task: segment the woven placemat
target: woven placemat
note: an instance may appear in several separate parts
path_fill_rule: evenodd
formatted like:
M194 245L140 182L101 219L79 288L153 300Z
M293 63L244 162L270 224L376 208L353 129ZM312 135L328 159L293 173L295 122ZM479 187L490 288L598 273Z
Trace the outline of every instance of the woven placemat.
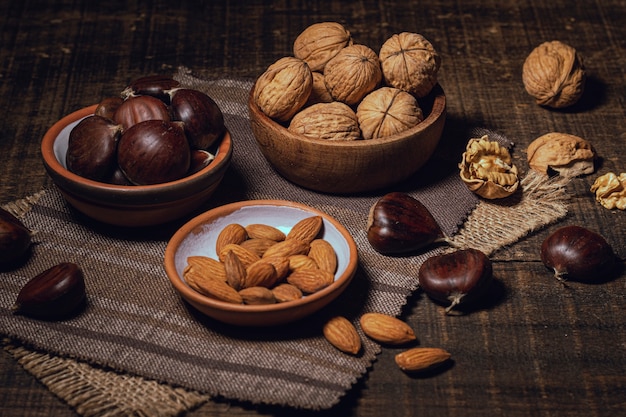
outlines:
M276 174L259 153L251 132L245 103L252 82L244 80L203 80L181 68L176 75L185 85L205 91L221 106L236 146L231 169L213 198L202 210L233 201L270 198L294 200L321 209L339 220L352 234L359 249L359 269L354 281L343 296L321 313L295 324L273 329L246 329L229 327L202 316L182 302L167 280L161 263L167 240L177 225L132 233L96 224L72 210L54 188L8 206L17 212L21 206L25 224L37 233L32 256L24 266L0 276L0 333L13 340L8 351L82 415L124 415L128 409L147 415L174 415L214 396L252 402L312 409L331 408L370 367L381 347L365 338L363 353L354 357L340 353L322 338L320 328L327 316L340 313L356 321L367 310L399 315L408 296L417 288L416 273L422 261L443 249L437 248L416 256L400 258L384 257L373 250L367 242L364 226L369 208L384 192L355 196L331 196L300 189ZM526 190L508 207L478 200L459 179L455 168L448 174L427 182L419 175L396 187L416 197L430 209L446 235L455 237L460 245L471 245L477 237L465 238L463 233L482 234L471 225L515 215L528 221L530 208L541 214L536 223L522 222L489 240L494 250L566 215L564 188L543 176L525 180ZM79 263L85 272L89 291L89 308L78 317L59 323L41 322L12 314L10 309L21 286L33 276L61 260ZM117 394L106 389L130 378L136 390L128 389L122 400L110 398ZM432 164L456 165L435 155ZM135 397L148 394L150 401L135 401ZM449 204L449 195L456 196L455 204ZM458 231L470 212L474 213Z

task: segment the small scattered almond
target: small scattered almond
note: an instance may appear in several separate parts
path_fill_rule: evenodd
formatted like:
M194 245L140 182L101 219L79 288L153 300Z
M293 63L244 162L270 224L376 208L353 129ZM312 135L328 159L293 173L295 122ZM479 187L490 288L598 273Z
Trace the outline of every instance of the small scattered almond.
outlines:
M241 225L236 223L232 223L223 228L218 235L216 242L216 253L221 253L225 246L231 244L239 244L247 239L248 237L246 229Z
M401 345L416 340L416 337L412 328L400 319L385 314L372 312L363 314L360 319L361 328L366 335L372 339L378 342L391 345Z
M294 239L302 241L309 243L315 239L319 234L322 228L323 220L321 216L312 216L303 219L297 222L287 234L287 239Z
M338 262L336 252L330 243L323 239L315 239L310 244L310 248L308 256L313 259L319 268L325 270L334 274L336 271Z
M286 236L284 233L275 227L269 225L261 224L250 224L245 227L249 237L250 238L268 239L276 242L280 241L285 240Z
M361 349L361 339L355 327L349 320L342 316L335 316L323 325L323 334L327 341L342 352L353 354L357 354Z
M277 302L272 291L265 287L257 287L251 287L245 288L239 291L239 293L243 299L243 303L249 305L258 305L273 304Z
M301 270L294 271L287 276L287 282L299 288L303 293L308 294L314 293L328 286L334 282L334 275L326 271L318 269L299 269Z
M437 366L450 359L451 354L445 350L440 348L433 348L420 347L416 348L413 348L397 354L395 357L396 364L405 372L416 372L430 369Z
M303 297L302 291L293 285L288 283L283 283L273 287L272 291L277 302L284 302L297 300Z

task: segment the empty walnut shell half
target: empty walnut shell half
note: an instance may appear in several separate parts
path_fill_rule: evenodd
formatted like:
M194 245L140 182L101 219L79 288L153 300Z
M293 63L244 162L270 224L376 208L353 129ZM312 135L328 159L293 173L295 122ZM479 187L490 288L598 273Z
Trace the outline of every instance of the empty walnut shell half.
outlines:
M556 132L552 132L541 136L534 140L529 146L527 150L527 158L530 168L538 172L545 174L549 174L553 171L566 178L573 178L582 175L590 174L594 172L594 162L596 155L592 145L587 141L577 136L569 134Z
M361 138L361 134L356 114L348 105L340 102L332 102L330 103L318 103L305 108L294 116L288 128L292 132L316 139L343 141L350 140L356 140Z
M417 101L413 95L399 89L390 87L382 87L372 92L365 97L358 106L356 114L362 134L364 139L374 139L389 136L400 133L418 124L424 119L422 111Z
M494 141L490 141L487 134L479 139L475 138L469 140L465 151L462 156L462 160L459 165L461 178L471 191L484 198L491 199L505 198L513 194L519 186L518 172L517 167L513 165L511 156L507 148Z
M581 57L573 47L559 41L552 41L540 44L527 57L523 65L522 81L527 92L535 98L537 104L554 108L562 108L570 106L576 103L582 95L586 79L585 69Z
M591 188L591 192L595 194L596 201L606 208L611 210L615 209L626 210L626 173L621 173L618 175L612 172L610 172L597 178Z
M380 50L379 56L385 81L389 85L414 94L418 97L425 97L437 83L437 74L441 64L441 58L430 42L420 34L407 32L394 35L383 44Z

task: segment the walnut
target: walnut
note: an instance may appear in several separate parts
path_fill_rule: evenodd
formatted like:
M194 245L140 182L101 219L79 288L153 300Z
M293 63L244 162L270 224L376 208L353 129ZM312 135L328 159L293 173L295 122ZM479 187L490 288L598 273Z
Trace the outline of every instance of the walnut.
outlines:
M516 166L512 164L512 159L508 150L494 141L490 141L487 134L479 139L473 138L468 143L459 165L461 178L471 190L482 197L489 199L503 198L512 195L517 189L519 185L518 171Z
M349 105L354 105L360 102L362 98L377 87L382 79L382 72L379 59L377 55L373 50L366 46L358 44L354 44L344 48L333 58L327 63L324 72L324 79L329 92L334 99L345 103Z
M340 24L336 22L323 22L314 24L308 27L295 39L293 48L294 56L303 60L308 64L312 71L323 71L326 63L336 55L341 49L352 44L352 39L350 33Z
M560 175L567 178L573 178L582 175L594 173L594 161L596 154L591 144L578 136L564 133L552 132L541 136L534 140L529 146L527 150L527 157L530 168L536 171L547 175L551 169Z
M254 88L254 99L258 106L267 116L280 121L288 121L295 113L301 109L308 99L312 89L313 80L311 72L308 66L303 60L293 57L284 57L272 64L267 69L258 79Z
M626 210L626 173L620 173L619 176L612 172L610 172L597 178L591 188L591 192L595 194L596 201L600 203L604 207L608 209L615 209Z
M528 55L523 65L522 81L527 92L536 99L536 103L540 105L555 108L563 108L575 104L582 95L586 78L585 69L581 57L574 48L559 41L543 42Z
M318 103L305 108L294 116L288 128L292 132L316 139L332 140L339 141L356 140L361 138L361 134L356 115L352 109L347 105L337 101L329 103Z
M368 94L359 104L356 113L362 133L363 139L372 139L379 138L396 134L406 130L416 125L423 120L423 114L415 97L408 93L399 89L390 87L381 87Z
M425 97L437 83L437 74L441 64L441 58L429 41L420 34L404 32L392 36L382 45L379 55L385 82L389 85L414 94L418 97Z
M313 80L312 90L310 96L305 105L307 106L318 103L328 103L334 101L327 88L325 84L324 77L322 73L318 72L312 72Z

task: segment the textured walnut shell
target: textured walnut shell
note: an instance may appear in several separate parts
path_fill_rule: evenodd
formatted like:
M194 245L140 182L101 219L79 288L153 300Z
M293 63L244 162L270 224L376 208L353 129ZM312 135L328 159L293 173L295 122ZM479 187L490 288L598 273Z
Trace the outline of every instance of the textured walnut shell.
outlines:
M308 106L319 103L329 103L334 101L327 88L324 79L324 75L319 72L312 72L313 79L313 83L311 93L305 105Z
M269 66L256 82L253 94L255 101L261 110L268 116L279 121L286 121L290 119L301 109L308 99L312 89L313 80L310 68L303 60L293 57L284 57Z
M586 174L590 174L594 172L594 166L595 152L591 144L578 136L564 133L552 132L541 136L534 140L529 146L527 150L527 157L529 165L533 170L544 174L548 174L550 170L556 171L560 175L567 178L571 178Z
M333 102L329 103L318 103L304 109L295 115L290 124L288 129L294 133L318 139L344 141L349 140L356 140L361 138L361 134L356 114L348 105L340 102Z
M615 209L626 210L626 173L621 173L617 175L612 171L597 178L591 188L591 192L595 194L595 200L607 209Z
M326 63L336 55L341 49L352 44L352 39L350 33L340 23L334 22L320 22L312 25L308 27L295 39L293 48L294 56L305 61L309 66L312 71L323 71Z
M574 48L559 41L553 41L540 44L527 57L523 65L522 81L527 92L536 99L536 103L540 105L555 108L562 108L570 106L576 103L582 95L586 79L585 69L581 57Z
M479 139L470 139L459 165L461 178L471 191L484 198L491 199L503 198L512 195L519 186L518 170L516 166L512 164L512 159L508 150L496 142L491 140L485 135Z
M349 105L355 105L360 102L362 98L377 87L382 79L382 72L379 59L376 53L368 47L360 44L355 44L344 48L332 59L327 63L324 72L324 79L329 92L334 99L345 103Z
M420 34L404 32L399 34L395 34L382 45L379 55L384 79L387 85L412 93L421 98L428 95L437 82L437 74L441 64L441 58L429 41Z
M415 126L424 119L422 111L417 101L413 95L399 89L390 87L381 87L368 94L361 102L358 106L356 114L362 134L364 139L374 139L397 134Z

